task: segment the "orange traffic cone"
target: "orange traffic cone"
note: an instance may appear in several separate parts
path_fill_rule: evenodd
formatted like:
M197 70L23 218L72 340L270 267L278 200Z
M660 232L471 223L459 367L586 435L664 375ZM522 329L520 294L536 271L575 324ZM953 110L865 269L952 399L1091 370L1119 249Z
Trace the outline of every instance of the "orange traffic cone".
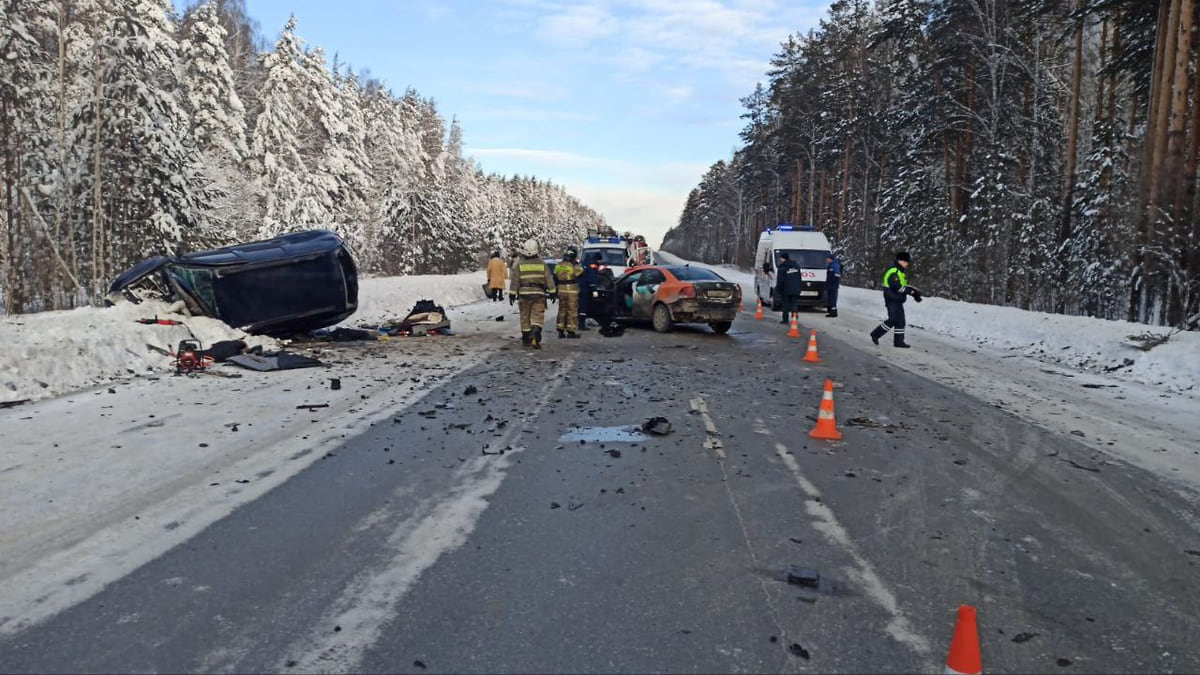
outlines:
M810 437L827 440L840 440L844 437L836 427L833 396L833 383L832 379L826 379L822 401L821 400L816 427L810 433Z
M790 327L786 337L794 338L798 338L800 337L798 321L798 315L791 311L791 316Z
M811 330L806 354L802 360L808 362L818 363L821 362L818 353L816 337L816 330Z
M979 675L982 671L982 666L977 625L976 609L971 606L959 606L956 626L951 645L947 662L946 672L955 675Z
M763 314L762 303L761 298L756 298L756 302L755 319L761 321L764 315Z

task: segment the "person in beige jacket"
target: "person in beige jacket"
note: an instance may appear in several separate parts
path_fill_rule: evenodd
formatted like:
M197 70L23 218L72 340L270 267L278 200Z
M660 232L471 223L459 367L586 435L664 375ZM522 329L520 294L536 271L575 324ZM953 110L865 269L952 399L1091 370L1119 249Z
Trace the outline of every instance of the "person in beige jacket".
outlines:
M499 251L494 251L488 263L487 270L487 289L488 297L497 302L503 300L503 293L508 270L502 259Z

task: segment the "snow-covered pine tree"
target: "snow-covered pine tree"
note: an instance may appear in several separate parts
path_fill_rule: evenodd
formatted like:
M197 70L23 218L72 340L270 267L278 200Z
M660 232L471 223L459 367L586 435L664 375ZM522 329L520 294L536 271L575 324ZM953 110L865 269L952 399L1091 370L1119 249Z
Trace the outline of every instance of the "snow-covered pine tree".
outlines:
M210 246L245 237L256 230L257 214L254 208L246 208L255 202L246 167L250 154L247 142L246 113L235 87L235 78L226 49L226 36L213 1L209 0L195 9L184 28L180 46L182 72L181 83L190 119L190 139L198 153L199 170L210 194L208 205L209 230L202 235L197 243Z
M258 229L258 237L268 238L303 226L301 203L309 172L300 152L300 134L305 125L304 111L298 107L298 98L303 88L304 76L301 70L302 44L295 34L296 20L292 15L285 26L273 50L263 56L264 82L260 97L262 109L257 118L252 136L251 149L252 172L256 177L256 186L262 206L262 219Z
M204 216L203 193L194 164L194 151L184 143L188 120L178 100L178 46L171 23L169 2L157 0L131 0L113 19L98 43L93 90L76 112L73 146L88 159L89 172L80 182L85 216L98 230L92 252L97 292L109 273L147 255L178 251L189 236L194 235Z
M57 241L38 204L56 189L51 170L56 164L53 145L55 104L52 87L54 58L50 50L57 42L57 22L46 10L52 8L30 0L11 0L0 4L0 126L0 287L0 309L7 313L47 308L50 300L44 293L67 268L62 260ZM59 266L35 263L48 261L50 251L57 255Z

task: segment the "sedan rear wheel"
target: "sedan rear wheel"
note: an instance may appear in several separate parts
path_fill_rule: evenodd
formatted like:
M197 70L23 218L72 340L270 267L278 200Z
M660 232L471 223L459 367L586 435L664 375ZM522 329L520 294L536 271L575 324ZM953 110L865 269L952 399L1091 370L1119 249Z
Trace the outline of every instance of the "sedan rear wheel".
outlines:
M670 332L673 328L673 322L668 308L663 304L657 304L654 308L652 316L652 323L654 330L660 333L665 333Z
M720 321L718 322L713 322L709 324L714 333L722 335L727 333L730 329L732 325L732 321Z

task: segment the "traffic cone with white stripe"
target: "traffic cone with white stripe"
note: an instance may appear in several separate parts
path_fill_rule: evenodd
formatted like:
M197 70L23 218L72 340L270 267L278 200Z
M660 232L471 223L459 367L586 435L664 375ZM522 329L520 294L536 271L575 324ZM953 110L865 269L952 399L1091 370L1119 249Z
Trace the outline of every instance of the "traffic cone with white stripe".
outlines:
M761 298L756 298L756 309L754 318L760 321L764 318Z
M810 433L810 437L827 440L841 440L843 436L836 426L833 396L833 383L832 379L826 379L823 396L820 405L816 427Z
M816 332L815 330L811 330L806 354L802 360L808 362L817 363L821 362L817 349Z
M979 642L976 611L973 606L959 606L956 626L949 653L945 672L949 675L980 675L982 671L982 665Z
M786 337L794 338L798 338L800 337L798 321L798 315L794 312L789 312L791 317L789 330Z

